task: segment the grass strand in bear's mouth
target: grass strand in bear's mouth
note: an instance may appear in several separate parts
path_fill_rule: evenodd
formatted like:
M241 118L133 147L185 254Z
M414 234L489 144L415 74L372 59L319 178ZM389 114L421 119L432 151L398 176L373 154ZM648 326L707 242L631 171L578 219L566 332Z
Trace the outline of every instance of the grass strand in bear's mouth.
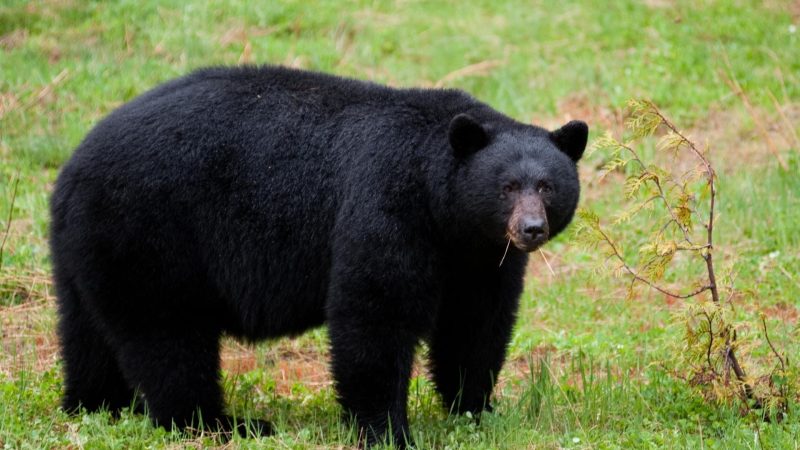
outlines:
M498 266L499 267L501 267L504 261L508 251L510 247L511 242L511 238L509 236L506 248Z
M551 275L555 276L556 274L546 257L540 246L540 248L538 248L538 251L549 270L551 274Z

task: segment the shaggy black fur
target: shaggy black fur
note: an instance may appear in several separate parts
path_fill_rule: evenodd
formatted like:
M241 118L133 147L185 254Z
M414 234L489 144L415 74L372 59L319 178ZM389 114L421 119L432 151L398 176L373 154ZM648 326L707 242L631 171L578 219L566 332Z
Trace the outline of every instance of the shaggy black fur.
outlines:
M366 82L277 67L205 69L162 85L116 110L91 131L59 175L52 201L51 245L57 291L65 378L64 409L130 406L135 390L141 394L155 423L183 427L198 420L230 430L232 422L224 413L219 377L219 338L224 333L252 341L297 334L327 322L330 334L333 376L341 405L354 416L368 444L388 437L403 445L409 435L406 413L407 389L415 348L422 339L430 344L431 375L445 402L455 410L477 412L489 407L489 397L505 356L523 283L527 252L539 245L523 225L519 234L509 225L513 214L525 218L524 204L544 205L550 238L563 229L571 219L579 194L576 164L586 143L586 125L576 121L553 133L514 121L458 90L392 89ZM268 423L254 422L256 432L269 432Z

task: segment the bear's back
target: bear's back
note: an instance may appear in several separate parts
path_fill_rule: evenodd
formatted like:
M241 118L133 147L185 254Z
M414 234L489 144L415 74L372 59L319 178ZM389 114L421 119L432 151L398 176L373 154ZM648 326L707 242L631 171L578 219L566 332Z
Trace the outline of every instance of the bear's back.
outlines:
M92 130L78 148L69 164L93 171L101 164L108 170L129 170L134 177L147 176L155 163L167 169L176 166L173 174L180 179L194 165L218 159L220 152L235 159L234 153L240 153L240 158L251 163L264 157L282 159L300 157L306 165L336 163L332 159L347 158L380 133L397 132L408 141L431 132L436 127L446 123L457 113L482 105L467 94L456 90L424 89L397 89L369 82L313 72L274 66L247 67L202 69L152 89L115 110Z

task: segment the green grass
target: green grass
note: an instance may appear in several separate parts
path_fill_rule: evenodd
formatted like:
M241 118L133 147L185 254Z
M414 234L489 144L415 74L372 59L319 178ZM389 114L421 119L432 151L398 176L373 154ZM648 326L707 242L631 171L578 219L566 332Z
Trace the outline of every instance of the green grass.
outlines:
M650 97L683 128L711 144L719 173L718 262L735 272L737 318L753 323L759 310L767 313L771 340L792 359L798 354L800 275L800 151L794 138L800 119L800 12L792 1L677 1L557 2L491 1L405 2L375 1L320 2L172 1L4 1L0 9L0 237L9 226L0 273L0 442L4 448L86 448L205 447L223 444L214 436L189 437L153 428L144 417L126 412L116 419L105 413L68 417L57 408L62 383L53 330L54 312L47 246L48 197L58 169L93 124L117 106L158 83L202 66L249 62L286 64L402 86L444 86L461 88L517 119L554 126L574 117L589 120L594 137L606 129L619 130L619 115L628 97ZM497 412L483 417L480 424L464 417L448 417L424 375L414 378L409 406L414 436L421 448L797 448L800 425L796 411L781 423L759 421L754 413L743 417L736 406L710 406L687 384L660 369L669 363L681 331L673 319L677 307L655 292L640 289L634 299L625 299L625 283L594 271L598 258L573 243L567 233L545 248L553 272L534 254L508 364L501 376ZM261 441L234 439L232 447L317 448L354 445L354 431L342 422L326 370L326 339L324 329L295 340L284 340L243 350L228 344L227 358L240 353L247 364L225 372L229 407L240 416L266 417L277 425L278 435ZM582 163L584 204L608 217L620 212L620 183L596 180L603 155L595 155ZM784 171L768 150L757 122L763 123L789 168ZM750 113L724 80L737 79L754 105ZM666 279L676 286L691 273L691 266L677 268ZM761 364L769 349L759 344L746 363ZM758 328L743 329L744 336L758 337ZM773 95L790 125L786 124L772 101ZM631 230L625 239L642 238Z

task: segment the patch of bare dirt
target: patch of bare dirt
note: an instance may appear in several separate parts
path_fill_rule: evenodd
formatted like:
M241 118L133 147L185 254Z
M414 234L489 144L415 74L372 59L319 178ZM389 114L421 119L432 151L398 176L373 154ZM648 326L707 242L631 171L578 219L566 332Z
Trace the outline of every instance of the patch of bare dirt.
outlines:
M2 92L0 95L0 119L3 119L4 116L20 107L21 105L18 97L14 93L10 92Z
M22 46L29 37L29 33L27 29L16 29L1 36L0 37L0 49L8 51Z
M779 302L777 304L763 308L762 311L767 317L777 319L787 324L796 325L800 316L800 312L796 306L785 302Z
M255 370L263 370L267 378L274 380L276 384L276 392L280 395L290 395L294 386L299 384L312 391L319 391L332 385L332 380L329 373L327 352L314 346L308 345L299 345L293 340L282 340L272 345L265 356L259 356L259 351L254 347L245 345L232 340L226 340L223 346L221 361L223 370L234 375L249 372Z
M276 393L288 396L292 391L292 386L298 383L312 391L318 391L333 385L328 368L328 358L326 354L314 348L306 348L299 351L281 352L272 369L267 371L276 382Z
M764 7L770 10L780 12L788 12L792 19L796 21L800 20L800 0L796 0L788 2L784 0L765 0L763 3Z
M607 99L601 102L593 101L593 96L602 96L602 94L597 94L592 96L588 93L582 92L577 92L562 99L557 106L558 110L555 117L545 118L537 118L538 122L552 129L559 127L567 122L571 120L582 120L588 123L594 129L611 130L615 135L622 132L624 124L624 116L622 110L612 108L606 105L612 103Z
M253 370L259 365L256 357L255 350L252 348L231 340L227 340L223 343L221 355L221 366L223 370L234 375L249 372Z
M659 9L672 8L676 6L676 2L673 0L643 0L643 4L648 7L654 9Z
M711 109L708 114L693 125L678 123L674 124L699 146L709 145L711 160L719 171L724 172L742 168L751 168L778 163L776 153L784 160L788 151L800 151L800 138L795 125L800 122L800 104L773 100L773 108L755 108L749 110L741 105L728 109ZM558 104L558 111L555 117L534 117L533 122L552 129L556 128L573 119L584 120L595 130L610 130L615 137L623 136L625 113L622 109L613 109L606 106L609 102L596 102L586 93L576 93L565 98ZM678 170L685 171L696 166L698 161L688 152L680 152L677 161L672 161L669 155L659 155L664 159L658 163L678 164ZM585 164L581 168L581 179L595 181L598 170ZM610 178L609 182L622 182ZM668 117L670 111L663 111ZM667 130L658 130L663 134ZM763 129L756 124L763 124Z
M684 129L688 137L701 146L709 145L711 162L715 164L718 171L727 172L743 168L754 168L777 163L776 158L768 146L773 145L776 152L783 155L790 151L798 151L796 131L792 128L800 119L800 104L784 104L773 110L757 109L753 112L765 126L766 137L754 125L752 116L742 107L729 110L713 110L693 127ZM686 167L694 162L682 159L681 166ZM687 152L686 157L692 159Z

